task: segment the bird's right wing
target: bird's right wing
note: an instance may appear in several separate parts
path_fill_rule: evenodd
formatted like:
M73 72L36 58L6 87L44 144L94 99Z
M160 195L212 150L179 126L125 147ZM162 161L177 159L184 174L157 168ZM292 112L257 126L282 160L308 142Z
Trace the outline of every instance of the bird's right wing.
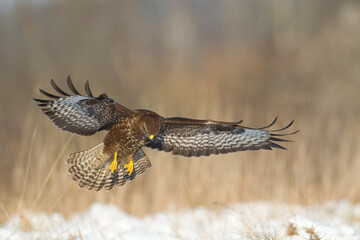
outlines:
M242 122L223 122L208 120L200 120L181 118L167 118L164 122L161 132L155 136L153 140L146 144L147 147L154 148L168 152L172 152L174 155L191 156L207 156L211 154L227 153L232 152L249 150L270 149L275 148L286 149L274 142L286 142L290 141L278 137L294 134L298 131L291 133L276 133L286 129L292 125L293 121L287 126L281 129L275 130L265 130L275 123L276 119L268 126L261 128L250 128L239 125Z
M70 95L62 90L55 84L54 80L51 80L51 84L54 89L63 96L57 96L39 89L41 93L50 98L52 98L52 100L35 99L43 112L53 121L55 125L65 131L81 135L92 135L99 131L106 129L106 130L110 129L112 125L122 119L134 113L130 110L117 103L112 99L103 94L97 97L93 96L87 80L85 86L85 90L88 96L81 95L75 88L69 75L67 79L68 88L72 91L74 95Z

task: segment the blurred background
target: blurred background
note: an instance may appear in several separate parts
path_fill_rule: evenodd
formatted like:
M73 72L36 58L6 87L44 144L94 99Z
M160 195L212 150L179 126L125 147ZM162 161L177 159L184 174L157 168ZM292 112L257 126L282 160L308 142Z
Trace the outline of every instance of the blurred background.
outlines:
M28 209L32 211L59 212L66 215L85 210L94 202L115 204L128 213L141 216L161 210L200 206L215 208L236 202L253 201L274 201L304 204L313 204L328 200L348 199L354 202L360 202L360 41L360 1L341 1L318 0L298 1L281 0L277 1L189 0L178 1L158 0L120 1L77 0L37 1L2 1L0 7L0 221L5 221L9 215ZM84 92L83 85L89 79L93 94L105 93L128 108L146 108L168 117L177 116L228 121L244 120L244 126L259 127L267 125L278 115L279 121L275 127L282 127L294 119L293 130L300 129L299 133L289 138L296 142L283 145L290 150L244 152L197 158L175 157L168 153L145 149L152 163L152 168L132 182L108 192L96 192L80 189L67 173L65 161L67 154L89 148L100 142L105 132L89 137L73 136L56 128L39 110L32 98L41 98L38 88L51 91L50 79L54 78L58 85L66 90L66 78L70 73L76 88Z

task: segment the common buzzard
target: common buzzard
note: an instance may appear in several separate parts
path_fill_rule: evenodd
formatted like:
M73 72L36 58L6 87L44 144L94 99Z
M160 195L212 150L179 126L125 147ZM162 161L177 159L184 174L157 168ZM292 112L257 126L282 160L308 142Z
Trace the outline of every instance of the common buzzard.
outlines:
M60 89L52 79L50 84L61 96L54 95L39 89L41 93L53 100L47 100L35 99L43 112L53 121L55 125L65 131L85 136L92 135L99 131L108 130L103 142L89 149L68 155L67 162L70 166L69 171L74 181L78 181L81 188L93 189L97 191L103 188L110 190L116 185L120 186L133 179L152 165L142 149L143 146L188 157L208 156L212 154L221 154L238 151L266 149L270 150L273 148L286 149L274 142L290 142L279 137L287 136L298 132L286 133L278 133L290 127L293 121L285 127L277 130L266 130L276 122L276 118L270 125L262 128L250 128L239 125L243 121L233 122L225 122L209 120L199 120L175 117L176 118L165 118L149 110L131 110L117 103L105 94L94 97L87 81L85 85L85 90L88 96L81 95L75 88L69 75L67 79L68 86L74 95L69 94Z

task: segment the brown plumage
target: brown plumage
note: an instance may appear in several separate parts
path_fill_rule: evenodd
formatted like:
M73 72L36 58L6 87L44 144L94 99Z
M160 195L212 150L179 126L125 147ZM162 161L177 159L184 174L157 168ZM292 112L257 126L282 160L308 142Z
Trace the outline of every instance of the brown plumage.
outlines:
M145 146L151 148L161 150L175 154L189 157L240 151L278 148L286 149L274 142L290 142L280 137L297 133L277 133L290 127L293 121L287 126L281 129L268 131L266 130L276 122L277 118L269 125L262 128L250 128L239 125L243 121L235 122L224 122L208 120L200 120L181 118L164 118L154 112L146 110L131 110L117 103L105 94L94 97L87 81L85 85L85 90L88 96L81 95L75 88L69 76L67 80L68 86L74 95L69 94L60 89L52 79L50 84L61 96L51 94L40 89L40 92L53 100L35 99L43 112L61 129L69 132L87 136L102 130L108 131L102 143L90 149L68 155L67 162L70 166L69 171L74 181L79 181L79 186L84 188L98 190L104 188L109 191L116 185L120 186L134 179L136 175L142 174L146 169L150 168L151 163L141 148ZM129 165L134 166L131 171Z

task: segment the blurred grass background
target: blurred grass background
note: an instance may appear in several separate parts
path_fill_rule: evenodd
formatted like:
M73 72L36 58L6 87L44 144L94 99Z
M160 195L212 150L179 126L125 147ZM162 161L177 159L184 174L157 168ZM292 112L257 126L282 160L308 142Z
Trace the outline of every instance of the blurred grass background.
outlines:
M360 202L360 96L360 4L357 0L347 1L310 0L306 1L263 1L145 0L135 1L60 0L56 1L15 1L7 7L3 4L0 11L0 213L0 222L6 221L8 215L28 209L35 211L57 211L66 215L87 209L90 204L96 201L115 204L129 213L140 216L169 208L193 207L201 205L214 208L238 201L269 200L293 203L310 204L332 199L349 199L355 202ZM82 91L85 80L89 80L94 94L106 93L124 106L131 108L148 108L166 117L177 116L228 121L244 120L244 126L261 127L271 122L275 116L279 116L279 128L295 118L294 130L300 129L299 133L291 138L296 142L287 144L288 151L273 151L245 152L201 158L174 157L168 153L145 149L154 167L134 181L109 192L96 192L79 189L67 173L66 154L88 148L100 142L105 133L90 137L72 136L56 128L38 109L32 98L41 96L37 89L51 90L49 78L54 78L60 86L66 89L65 78L70 73L76 87Z

